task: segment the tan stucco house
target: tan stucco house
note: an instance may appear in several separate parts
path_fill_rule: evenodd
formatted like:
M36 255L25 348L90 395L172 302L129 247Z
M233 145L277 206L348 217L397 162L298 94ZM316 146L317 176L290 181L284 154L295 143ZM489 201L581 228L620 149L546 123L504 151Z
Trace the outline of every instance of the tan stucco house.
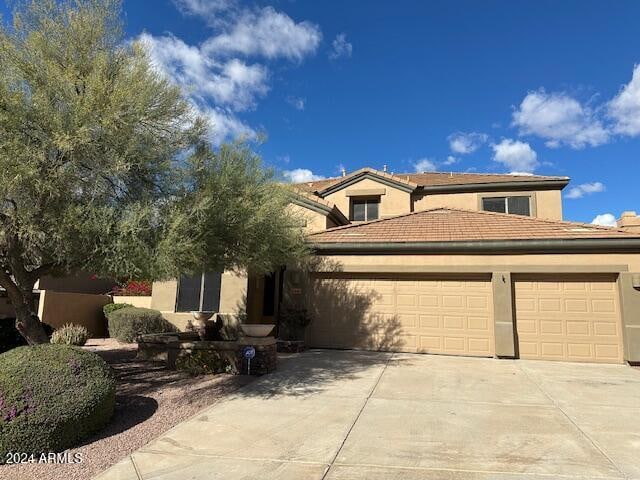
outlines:
M313 317L305 342L312 347L351 348L478 356L618 363L640 361L640 217L626 212L617 229L563 221L562 190L570 182L568 177L458 173L421 173L397 174L365 168L340 177L296 185L297 196L289 207L303 214L316 261L310 271L302 272L284 268L267 276L256 278L229 272L154 284L152 305L182 328L199 302L221 313L244 313L249 322L273 323L282 301L305 305Z

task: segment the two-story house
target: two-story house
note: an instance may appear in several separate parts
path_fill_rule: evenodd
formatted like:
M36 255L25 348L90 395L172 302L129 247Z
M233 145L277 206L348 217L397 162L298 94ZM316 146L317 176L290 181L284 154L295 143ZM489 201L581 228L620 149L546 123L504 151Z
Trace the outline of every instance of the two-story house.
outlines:
M180 325L186 318L205 292L210 309L230 313L242 309L250 322L273 322L283 298L306 306L313 318L306 340L311 347L352 348L414 352L600 362L640 361L640 232L562 221L562 189L570 182L568 177L458 173L420 173L398 174L366 168L341 177L294 185L298 193L290 208L304 214L306 230L317 260L309 272L282 270L261 278L247 278L227 272L209 278L186 279L154 285L153 306ZM625 219L627 224L637 224L637 217Z

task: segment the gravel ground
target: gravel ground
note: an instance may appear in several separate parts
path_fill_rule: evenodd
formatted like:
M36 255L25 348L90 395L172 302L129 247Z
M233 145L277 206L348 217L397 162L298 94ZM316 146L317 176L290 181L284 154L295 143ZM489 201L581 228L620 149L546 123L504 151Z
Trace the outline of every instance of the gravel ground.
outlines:
M78 447L66 451L71 459L76 452L82 455L82 463L70 464L40 464L0 465L0 480L26 480L30 479L47 480L87 480L180 422L192 416L205 407L214 403L230 393L252 381L252 377L227 375L192 377L184 373L167 370L162 363L135 360L136 344L121 344L112 339L93 339L88 342L86 348L99 354L114 368L118 381L115 413L109 425L101 432Z

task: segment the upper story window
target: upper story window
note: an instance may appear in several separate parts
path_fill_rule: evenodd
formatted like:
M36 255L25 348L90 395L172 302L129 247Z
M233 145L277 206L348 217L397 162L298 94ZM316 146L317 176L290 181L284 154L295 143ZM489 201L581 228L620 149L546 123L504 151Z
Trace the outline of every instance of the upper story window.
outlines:
M531 197L527 196L510 196L508 197L486 197L482 198L482 209L486 211L502 213L522 215L527 216L531 216L531 206L530 208Z
M350 218L353 221L364 221L375 220L379 218L379 208L380 200L379 196L374 198L351 198L351 213Z

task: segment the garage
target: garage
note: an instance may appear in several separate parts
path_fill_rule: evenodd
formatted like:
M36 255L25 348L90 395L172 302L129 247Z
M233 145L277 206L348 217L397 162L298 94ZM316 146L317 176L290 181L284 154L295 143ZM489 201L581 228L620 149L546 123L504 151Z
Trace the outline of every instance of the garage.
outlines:
M491 283L489 274L460 277L430 277L353 275L349 276L317 276L312 281L310 304L312 316L323 320L312 323L307 332L307 342L313 347L354 348L394 351L481 356L494 356L494 342Z
M520 358L531 359L610 363L623 363L622 327L617 285L615 276L586 276L535 276L515 278L514 284L517 343Z

